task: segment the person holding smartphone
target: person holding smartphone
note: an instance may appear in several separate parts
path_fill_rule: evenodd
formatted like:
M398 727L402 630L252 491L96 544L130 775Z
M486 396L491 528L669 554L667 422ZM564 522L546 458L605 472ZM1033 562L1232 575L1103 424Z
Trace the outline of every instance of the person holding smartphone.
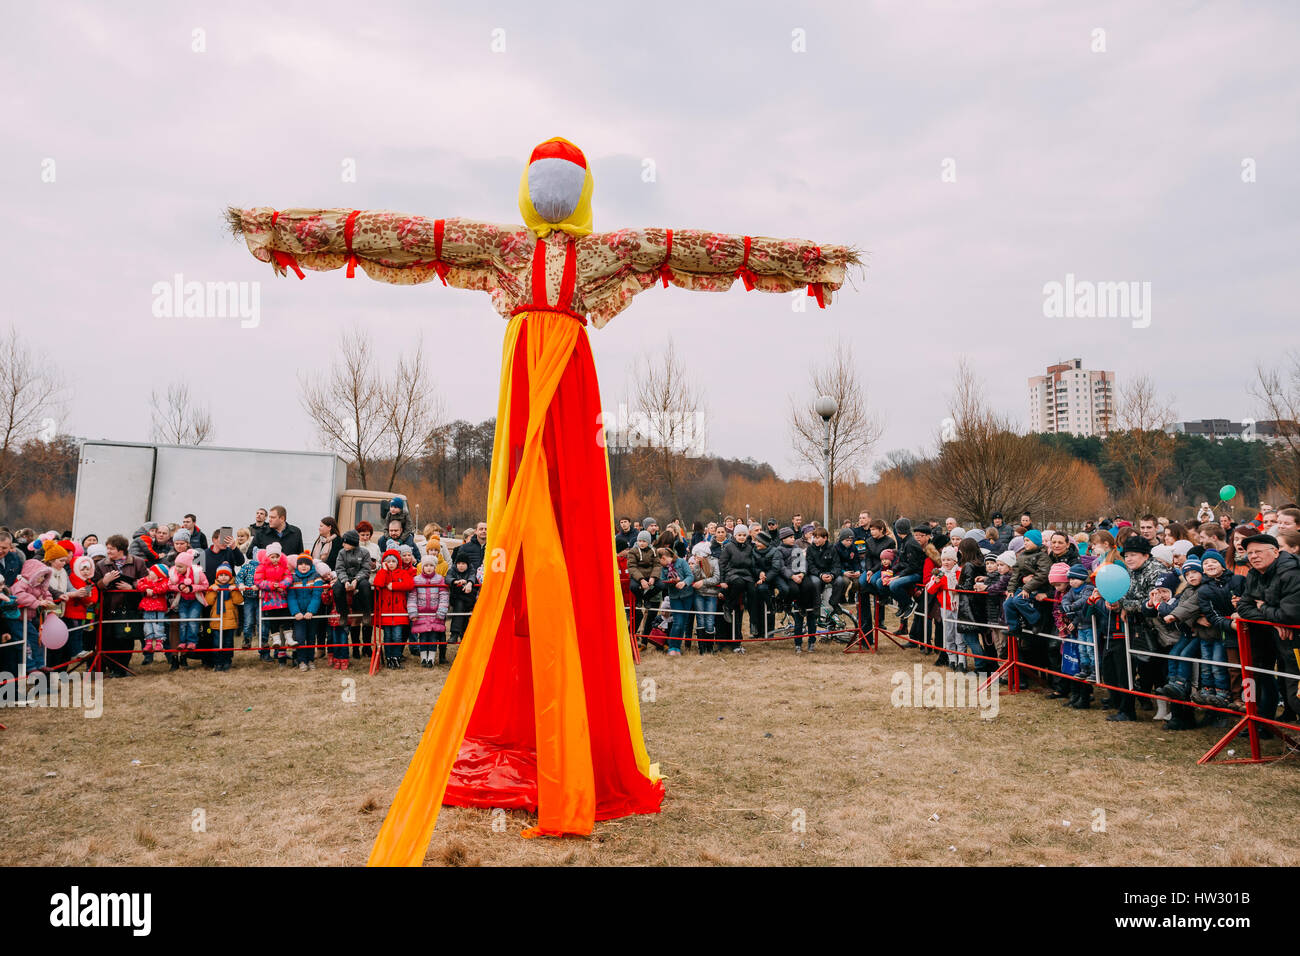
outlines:
M235 545L233 528L224 525L213 534L210 545L203 550L203 569L208 581L215 581L215 573L222 563L229 564L232 569L239 568L245 561L247 556Z

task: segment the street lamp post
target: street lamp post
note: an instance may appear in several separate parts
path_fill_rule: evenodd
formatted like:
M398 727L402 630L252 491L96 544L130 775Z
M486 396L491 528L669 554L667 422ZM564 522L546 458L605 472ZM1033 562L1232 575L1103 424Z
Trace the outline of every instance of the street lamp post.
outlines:
M817 401L814 407L817 414L823 419L825 431L825 442L823 452L824 467L823 472L823 508L824 526L829 530L831 525L829 521L831 468L831 421L838 411L838 405L835 399L828 395L822 395Z

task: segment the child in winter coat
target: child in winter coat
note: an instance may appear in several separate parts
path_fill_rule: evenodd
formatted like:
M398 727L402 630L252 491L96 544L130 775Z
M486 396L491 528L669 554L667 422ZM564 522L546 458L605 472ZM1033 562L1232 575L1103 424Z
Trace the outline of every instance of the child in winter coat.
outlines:
M177 607L180 622L178 649L183 652L196 650L200 627L199 620L206 605L204 598L209 587L209 583L201 567L195 567L195 551L189 550L177 555L169 578L172 591L179 596Z
M1157 612L1163 623L1174 626L1177 630L1178 640L1168 653L1174 657L1199 657L1200 639L1195 630L1195 622L1201 615L1198 591L1202 581L1202 564L1198 558L1189 558L1182 564L1183 580L1182 586L1177 590L1177 597L1159 605ZM1156 693L1184 701L1189 699L1189 685L1192 669L1192 661L1172 659L1167 662L1168 681Z
M478 590L474 587L475 576L463 554L458 553L453 559L453 568L446 579L449 586L450 641L458 644L467 627L469 616L477 600Z
M444 637L450 598L444 578L438 571L440 553L434 548L429 548L422 557L418 572L413 581L414 587L407 598L407 613L411 624L412 636L418 646L422 668L432 668L435 661L445 663L446 644Z
M1068 574L1068 588L1061 597L1060 610L1067 620L1067 635L1080 643L1076 644L1079 661L1079 670L1076 676L1082 681L1090 681L1095 673L1095 634L1094 615L1097 603L1095 586L1089 582L1089 573L1081 562L1070 567ZM1077 709L1085 709L1089 704L1079 701L1084 692L1079 691L1069 705ZM1091 690L1088 688L1087 697L1091 701Z
M375 624L381 628L386 668L403 669L402 655L404 650L403 628L409 624L407 609L407 597L414 587L414 573L410 568L401 568L401 554L396 548L390 548L382 555L382 563L373 580Z
M313 637L315 615L319 613L322 583L310 552L303 552L297 557L290 587L287 594L287 612L292 615L292 630L293 660L301 671L314 669L315 649Z
M656 553L660 566L660 582L668 596L672 617L667 644L669 656L680 656L682 639L685 634L689 618L689 613L694 603L693 576L687 561L668 548L659 548Z
M66 659L78 660L89 656L92 652L84 648L88 627L93 621L93 614L99 598L98 590L93 583L94 561L84 554L74 560L68 576L70 589L65 593L64 618L69 630L69 638L64 650Z
M255 575L265 551L258 549L251 549L248 558L235 573L235 584L241 591L243 600L241 604L241 614L242 646L246 649L251 648L253 637L257 630L258 591L255 584ZM261 654L262 659L266 659L266 651Z
M694 592L693 608L696 612L697 649L699 654L713 653L715 649L715 616L721 578L716 559L712 555L709 541L701 541L692 547L688 564L692 580L691 587Z
M156 563L149 568L147 574L136 582L136 590L140 592L139 609L144 620L143 629L143 649L146 654L163 651L166 634L165 620L169 605L169 596L172 592L170 573L164 564Z
M214 581L209 587L206 594L207 604L212 610L215 649L212 655L212 668L215 673L229 671L233 655L233 642L240 629L240 607L243 602L243 595L235 580L235 573L227 562L222 562L214 573Z
M951 670L958 670L959 650L957 632L957 617L955 595L956 584L957 548L948 546L940 553L940 567L934 568L926 585L927 594L934 598L939 608L942 625L943 653L935 662L936 666L948 665Z
M29 674L38 669L42 658L39 641L40 624L45 614L54 610L57 605L49 586L50 579L53 573L52 568L40 560L28 559L23 564L19 576L12 586L12 594L21 612L26 614L26 666Z
M1236 641L1236 630L1230 618L1234 611L1233 597L1240 597L1243 591L1244 578L1228 573L1222 554L1216 550L1207 550L1201 555L1202 579L1198 592L1198 604L1205 626L1198 625L1201 659L1207 663L1201 667L1199 701L1240 711L1245 707L1240 694L1240 669L1221 666L1227 663L1239 663L1239 652ZM1192 700L1199 700L1194 692Z
M292 581L293 570L285 559L279 542L272 542L265 550L265 555L254 575L254 579L260 598L263 638L269 638L269 646L275 649L275 654L281 666L289 664L285 649L281 647L282 638L288 645L293 642L286 617L288 607L287 590Z

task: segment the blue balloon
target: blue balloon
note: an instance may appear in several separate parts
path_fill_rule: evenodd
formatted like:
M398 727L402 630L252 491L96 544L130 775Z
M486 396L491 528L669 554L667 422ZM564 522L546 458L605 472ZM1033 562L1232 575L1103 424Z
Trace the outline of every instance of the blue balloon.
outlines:
M1096 589L1109 604L1119 601L1129 590L1131 579L1127 568L1121 564L1107 564L1098 569L1094 577Z

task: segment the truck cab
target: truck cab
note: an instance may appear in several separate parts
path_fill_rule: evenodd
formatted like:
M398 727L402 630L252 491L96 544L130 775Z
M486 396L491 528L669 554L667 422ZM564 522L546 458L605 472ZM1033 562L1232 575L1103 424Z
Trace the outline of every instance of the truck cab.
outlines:
M341 531L353 528L362 520L368 521L376 530L376 535L382 534L386 524L386 517L388 513L388 504L395 496L395 492L383 492L358 489L346 489L340 494L338 507L337 518Z

